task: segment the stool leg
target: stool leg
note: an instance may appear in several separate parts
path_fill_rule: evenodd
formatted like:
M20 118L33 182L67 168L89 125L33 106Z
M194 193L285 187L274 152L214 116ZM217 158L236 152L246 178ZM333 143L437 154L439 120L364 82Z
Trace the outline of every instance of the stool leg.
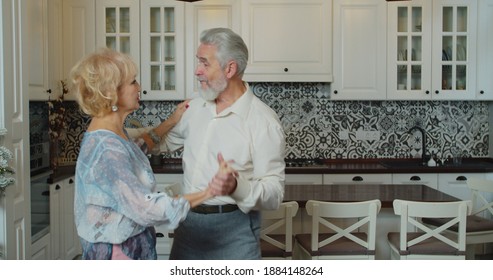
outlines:
M475 258L475 244L470 244L466 245L466 260L474 260Z

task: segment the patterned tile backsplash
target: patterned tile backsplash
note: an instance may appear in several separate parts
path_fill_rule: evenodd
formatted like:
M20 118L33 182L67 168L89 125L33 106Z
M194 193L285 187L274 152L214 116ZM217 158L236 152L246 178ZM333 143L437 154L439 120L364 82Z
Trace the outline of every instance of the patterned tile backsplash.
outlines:
M439 158L450 157L452 148L460 148L465 157L488 157L489 128L488 121L488 106L487 102L471 101L332 101L329 97L329 84L321 83L252 83L251 87L254 93L278 113L286 133L286 158L356 159L363 158L398 158L419 157L421 153L421 135L416 131L410 133L409 129L416 125L424 128L427 135L426 150ZM80 141L89 119L80 113L76 102L67 102L69 115L66 139L62 143L61 156L66 164L74 164L78 155ZM136 120L144 126L155 126L170 115L178 102L143 101L140 109L128 116L126 124L131 128L131 120ZM47 118L47 106L45 102L31 102L30 111L31 120ZM359 140L358 136L367 131L377 132L378 140ZM31 126L31 142L33 134L40 133L40 126ZM179 153L170 157L181 157Z

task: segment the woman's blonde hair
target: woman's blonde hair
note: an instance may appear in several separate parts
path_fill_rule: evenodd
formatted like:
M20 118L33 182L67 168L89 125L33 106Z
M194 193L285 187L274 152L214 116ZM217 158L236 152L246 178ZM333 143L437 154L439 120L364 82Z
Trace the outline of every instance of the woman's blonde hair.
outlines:
M118 90L124 83L133 79L137 73L137 66L128 55L106 48L105 48L87 56L78 62L72 69L70 75L70 79L72 86L72 91L76 94L76 99L83 112L93 117L101 117L111 112L111 107L117 104L118 98Z

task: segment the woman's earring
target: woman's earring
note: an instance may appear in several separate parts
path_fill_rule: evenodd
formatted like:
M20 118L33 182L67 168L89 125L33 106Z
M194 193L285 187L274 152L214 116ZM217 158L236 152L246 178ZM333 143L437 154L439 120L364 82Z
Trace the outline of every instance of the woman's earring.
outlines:
M118 107L116 105L112 105L111 110L114 112L118 111Z

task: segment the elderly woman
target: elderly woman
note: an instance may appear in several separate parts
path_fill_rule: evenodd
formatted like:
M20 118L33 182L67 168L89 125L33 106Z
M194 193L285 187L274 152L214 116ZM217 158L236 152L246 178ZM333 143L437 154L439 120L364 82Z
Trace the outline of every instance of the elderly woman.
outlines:
M76 169L75 220L83 251L82 259L156 259L154 225L165 224L171 229L176 228L181 221L185 219L190 208L195 206L214 196L209 187L202 191L180 197L170 197L163 193L155 193L156 183L149 161L141 148L152 148L154 138L163 136L180 118L185 106L182 102L171 117L160 126L146 135L142 135L140 146L130 139L124 127L124 121L129 114L139 108L139 100L140 84L136 81L137 69L135 64L127 55L107 49L103 49L86 57L76 64L71 73L71 80L80 108L92 118L82 141Z

